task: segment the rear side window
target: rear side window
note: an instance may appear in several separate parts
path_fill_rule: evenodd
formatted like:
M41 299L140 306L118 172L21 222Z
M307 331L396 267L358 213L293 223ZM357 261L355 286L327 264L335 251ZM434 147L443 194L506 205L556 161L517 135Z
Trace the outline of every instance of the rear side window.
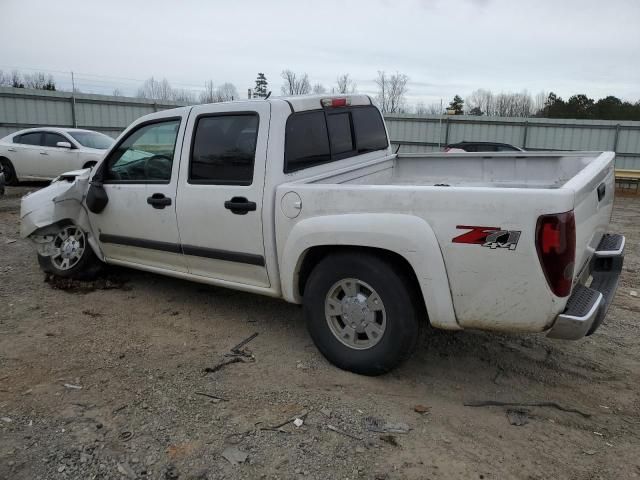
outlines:
M372 106L355 106L351 107L295 113L290 116L287 122L286 131L284 172L289 173L306 168L338 160L349 156L388 148L388 140L382 119L378 110Z
M57 142L66 142L70 143L68 139L61 135L56 133L48 132L44 132L44 141L43 146L50 147L57 147Z
M31 132L18 136L14 138L14 143L29 145L41 145L42 132Z
M387 148L388 144L387 137L383 122L380 113L373 107L365 107L352 110L354 128L357 142L357 149L358 153L362 153Z
M253 182L253 176L259 119L257 114L231 114L227 115L202 116L197 120L191 154L189 173L189 182L198 184L249 185Z
M285 172L292 172L331 161L331 154L324 111L312 111L292 115L287 122L286 131L285 162Z

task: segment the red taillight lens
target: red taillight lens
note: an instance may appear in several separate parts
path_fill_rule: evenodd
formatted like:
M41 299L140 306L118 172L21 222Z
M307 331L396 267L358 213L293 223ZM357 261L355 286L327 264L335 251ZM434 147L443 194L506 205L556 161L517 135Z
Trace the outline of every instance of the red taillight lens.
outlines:
M571 290L574 269L576 237L574 211L549 215L543 215L538 218L536 230L536 244L538 256L546 278L549 285L554 294L560 297L568 296Z

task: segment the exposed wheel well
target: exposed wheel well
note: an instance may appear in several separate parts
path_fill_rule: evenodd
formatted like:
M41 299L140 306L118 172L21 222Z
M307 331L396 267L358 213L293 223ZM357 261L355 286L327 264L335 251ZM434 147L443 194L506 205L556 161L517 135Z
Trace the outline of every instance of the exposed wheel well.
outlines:
M426 315L426 308L424 300L416 274L409 262L403 257L397 253L389 250L378 248L370 247L335 245L313 247L306 251L298 272L298 290L301 296L303 296L306 283L315 266L328 255L338 252L351 251L361 253L365 252L387 260L391 263L400 268L403 273L407 276L415 287L416 293L419 297L421 304L425 309Z
M83 169L90 168L96 165L97 163L97 161L88 161L83 165Z

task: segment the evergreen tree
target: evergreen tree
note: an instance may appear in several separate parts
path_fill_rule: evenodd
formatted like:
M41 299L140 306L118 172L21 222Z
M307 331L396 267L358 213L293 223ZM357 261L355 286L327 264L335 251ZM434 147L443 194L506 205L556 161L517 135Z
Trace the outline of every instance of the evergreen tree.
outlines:
M455 95L453 99L450 103L448 108L449 110L453 110L455 115L462 115L464 111L464 101L459 95Z
M267 96L267 91L268 83L264 73L259 73L255 81L254 97L261 97L263 98Z

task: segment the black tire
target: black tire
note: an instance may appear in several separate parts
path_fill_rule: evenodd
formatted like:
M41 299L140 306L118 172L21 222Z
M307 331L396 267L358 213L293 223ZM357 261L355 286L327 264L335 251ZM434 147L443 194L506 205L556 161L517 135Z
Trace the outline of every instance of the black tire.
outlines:
M18 181L15 170L10 160L4 158L0 158L0 165L2 165L2 169L4 173L6 185L13 186L17 185Z
M330 362L342 369L365 375L379 375L390 371L408 358L415 349L426 321L426 314L417 286L401 267L390 260L373 254L351 250L327 256L314 268L305 286L304 297L304 314L309 332L319 350ZM335 290L335 285L343 279L355 279L371 286L382 302L386 316L386 325L384 332L374 345L365 349L358 349L345 345L333 332L325 312L325 299Z
M80 280L92 280L99 274L104 264L98 259L93 250L86 240L86 232L85 239L84 250L82 254L75 264L69 268L65 269L59 268L53 261L51 256L44 256L37 254L39 266L45 272L59 277Z

